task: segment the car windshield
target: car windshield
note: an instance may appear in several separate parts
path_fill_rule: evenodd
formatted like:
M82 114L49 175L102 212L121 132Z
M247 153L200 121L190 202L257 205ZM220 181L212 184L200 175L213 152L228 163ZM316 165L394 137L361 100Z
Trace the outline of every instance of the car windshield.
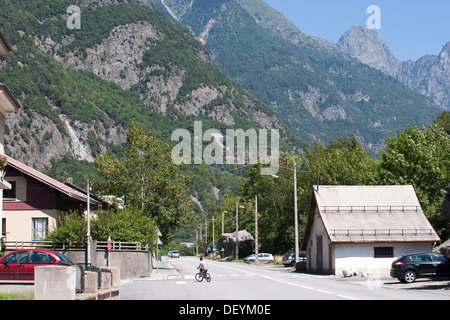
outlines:
M72 264L74 263L66 256L58 253L55 254L59 257L61 261L66 262Z

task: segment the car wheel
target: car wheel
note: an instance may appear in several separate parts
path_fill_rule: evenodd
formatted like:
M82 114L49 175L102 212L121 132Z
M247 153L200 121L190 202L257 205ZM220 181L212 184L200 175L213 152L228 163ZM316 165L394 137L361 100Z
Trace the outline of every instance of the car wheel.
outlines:
M416 280L417 276L415 272L411 270L407 270L403 275L402 282L407 283L412 283Z

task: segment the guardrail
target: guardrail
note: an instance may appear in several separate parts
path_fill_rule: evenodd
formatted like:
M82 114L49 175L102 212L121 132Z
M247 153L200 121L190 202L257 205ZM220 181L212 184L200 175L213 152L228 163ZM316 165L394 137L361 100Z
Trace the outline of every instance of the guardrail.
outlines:
M49 250L56 249L60 250L73 249L85 249L87 246L70 246L65 243L60 243L56 244L51 241L5 241L6 249L8 251L23 249L45 249ZM148 251L149 247L147 243L144 244L140 242L131 242L111 241L111 251ZM96 250L104 250L108 249L108 241L94 241Z

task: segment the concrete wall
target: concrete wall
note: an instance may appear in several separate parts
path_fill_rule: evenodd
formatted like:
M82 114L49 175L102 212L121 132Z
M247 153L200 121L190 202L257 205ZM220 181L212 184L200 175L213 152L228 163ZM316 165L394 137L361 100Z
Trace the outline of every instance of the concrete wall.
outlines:
M150 275L152 268L152 251L120 250L122 251L110 251L110 263L109 267L115 267L120 268L120 278L124 279L146 277ZM108 254L106 250L95 250L96 246L95 241L92 241L91 248L91 265L97 267L107 267ZM87 260L86 255L86 250L82 249L72 249L63 251L54 250L66 255L75 263L85 265Z
M62 266L43 266L35 268L34 300L75 300L76 294L76 269L72 267Z

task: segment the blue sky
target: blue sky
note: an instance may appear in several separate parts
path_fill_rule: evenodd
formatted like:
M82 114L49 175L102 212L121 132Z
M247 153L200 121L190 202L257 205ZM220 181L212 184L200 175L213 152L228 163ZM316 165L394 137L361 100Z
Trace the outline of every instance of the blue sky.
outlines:
M437 55L441 52L442 48L450 39L450 0L444 0L317 0L263 0L269 5L280 12L290 20L301 30L307 34L323 38L334 43L338 41L341 35L351 27L365 25L367 20L371 15L366 12L369 5L377 5L381 12L381 29L377 30L381 40L387 44L395 56L402 61L410 59L415 60L427 54Z

